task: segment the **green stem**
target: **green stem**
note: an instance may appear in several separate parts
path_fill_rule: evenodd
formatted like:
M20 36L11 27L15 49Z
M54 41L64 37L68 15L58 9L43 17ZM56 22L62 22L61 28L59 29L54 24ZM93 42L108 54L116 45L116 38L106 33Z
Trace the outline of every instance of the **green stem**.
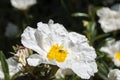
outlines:
M28 11L24 11L24 15L26 20L26 23L29 24L30 23L29 18L29 16Z

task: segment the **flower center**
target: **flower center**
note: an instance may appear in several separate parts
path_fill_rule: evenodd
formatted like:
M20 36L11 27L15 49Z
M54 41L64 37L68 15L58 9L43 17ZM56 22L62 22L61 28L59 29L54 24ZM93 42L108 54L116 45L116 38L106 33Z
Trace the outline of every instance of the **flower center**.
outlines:
M55 45L52 45L50 50L49 51L47 55L48 60L54 60L54 59L59 62L64 62L67 56L68 52L68 50L67 49L63 49L64 47L65 46L60 46L57 44L53 44Z
M120 60L120 51L116 53L114 57L118 60Z

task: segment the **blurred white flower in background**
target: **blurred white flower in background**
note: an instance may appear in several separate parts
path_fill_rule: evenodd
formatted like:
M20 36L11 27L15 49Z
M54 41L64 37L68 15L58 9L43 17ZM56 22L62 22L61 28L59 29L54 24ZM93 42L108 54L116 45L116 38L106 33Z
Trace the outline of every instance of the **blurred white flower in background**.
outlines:
M10 0L13 7L14 7L21 10L26 10L33 5L35 5L37 2L37 0Z
M52 20L50 20L48 24L47 24L40 22L36 25L38 26L37 29L36 29L29 27L26 28L21 36L22 38L21 37L22 44L26 47L31 49L37 52L39 54L34 54L30 56L27 60L29 65L34 66L36 66L42 63L54 65L56 65L60 68L65 69L70 69L79 76L84 79L88 79L91 77L89 76L94 76L94 72L95 74L98 70L97 71L97 66L95 61L96 55L94 48L89 45L88 42L87 38L83 35L79 34L75 32L69 32L65 29L63 25L56 23L54 24Z
M114 4L111 8L112 10L119 11L120 13L120 3L116 3L118 4Z
M8 37L14 37L16 35L18 31L18 27L16 25L12 23L8 23L5 30L5 36Z
M114 0L105 0L103 1L105 5L114 3L116 1Z
M116 41L112 39L109 41L108 42L108 43L99 50L107 53L109 57L111 57L113 61L116 66L120 66L120 40L118 41Z
M22 65L16 62L13 57L11 57L6 60L8 65L10 77L11 77L15 74L21 70L19 69L23 66ZM1 61L0 64L0 80L3 79L4 80L4 73L2 72Z
M120 70L118 69L113 69L112 71L111 69L108 75L109 80L120 80Z
M119 11L111 10L110 8L104 7L102 8L97 11L97 15L99 16L99 22L101 25L102 30L106 33L109 32L117 30L120 30L120 12Z

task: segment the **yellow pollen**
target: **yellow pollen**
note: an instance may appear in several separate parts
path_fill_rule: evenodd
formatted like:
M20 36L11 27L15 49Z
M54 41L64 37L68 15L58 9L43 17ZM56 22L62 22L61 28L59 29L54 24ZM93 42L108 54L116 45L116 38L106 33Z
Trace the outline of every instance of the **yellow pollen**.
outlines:
M120 51L116 53L114 57L118 60L120 60Z
M48 60L55 60L59 62L64 62L67 56L68 52L68 50L64 49L63 50L64 46L60 46L57 44L53 44L55 45L52 45L50 50L49 51L47 55Z

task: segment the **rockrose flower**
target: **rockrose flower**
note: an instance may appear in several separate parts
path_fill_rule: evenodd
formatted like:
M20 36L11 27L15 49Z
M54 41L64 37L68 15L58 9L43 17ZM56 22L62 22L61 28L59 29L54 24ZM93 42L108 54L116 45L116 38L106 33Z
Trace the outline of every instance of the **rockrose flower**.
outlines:
M120 30L120 14L119 16L120 12L118 11L112 10L106 7L102 8L101 9L97 11L97 15L98 15L100 19L99 20L100 25L101 23L101 27L105 33L117 30Z
M42 63L54 65L56 65L60 68L62 69L66 69L66 68L70 69L79 76L84 79L89 79L91 75L92 77L97 71L97 66L95 61L96 55L95 51L93 47L89 46L87 38L83 35L79 34L75 32L68 32L64 27L64 26L58 23L53 23L53 22L51 19L48 24L47 24L40 22L36 25L38 26L37 29L36 29L29 27L26 28L21 36L21 40L23 45L26 47L31 49L37 52L39 54L34 54L30 56L27 60L29 65L34 66L36 66Z
M114 69L110 71L108 75L109 80L120 80L120 70L118 69Z
M29 8L31 6L37 3L37 0L10 0L13 7L14 7L21 10L25 10Z
M116 41L112 39L113 40L109 40L106 45L101 48L100 51L102 51L108 53L108 56L112 58L113 61L116 66L120 66L120 40L118 41Z

